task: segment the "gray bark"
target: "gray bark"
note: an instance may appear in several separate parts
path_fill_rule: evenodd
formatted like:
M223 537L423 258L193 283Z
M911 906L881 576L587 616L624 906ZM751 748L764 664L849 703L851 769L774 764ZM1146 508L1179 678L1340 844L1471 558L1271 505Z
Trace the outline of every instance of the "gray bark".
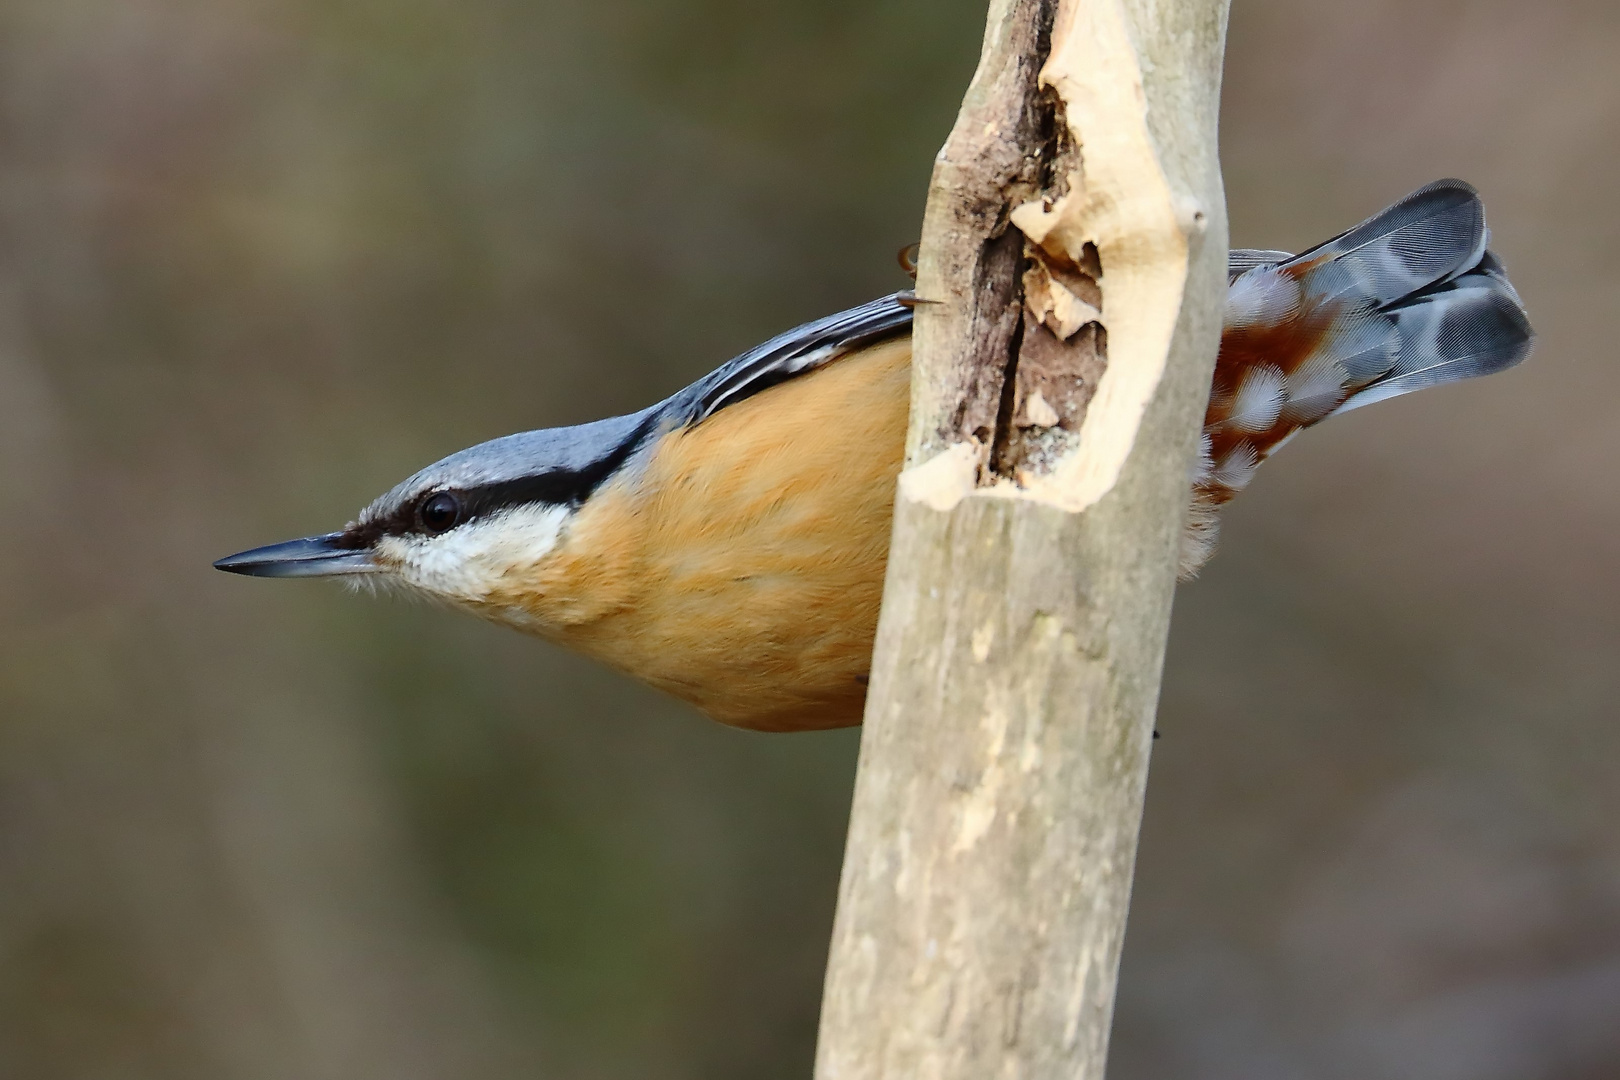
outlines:
M912 416L826 988L816 1074L820 1080L967 1080L1102 1077L1189 479L1220 330L1227 234L1215 140L1227 2L1218 0L993 0L980 66L933 176L920 255L918 311Z

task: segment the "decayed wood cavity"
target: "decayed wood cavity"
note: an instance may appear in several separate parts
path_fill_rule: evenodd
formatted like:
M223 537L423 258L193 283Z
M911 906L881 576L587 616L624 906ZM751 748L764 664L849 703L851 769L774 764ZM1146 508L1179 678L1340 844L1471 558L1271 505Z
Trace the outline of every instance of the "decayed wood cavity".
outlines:
M1039 74L1048 57L1058 0L995 0L979 65L952 132L936 161L918 261L918 296L936 302L920 306L914 335L920 348L931 344L934 360L914 378L907 461L913 466L953 446L970 445L969 479L988 466L1006 403L1005 387L1015 374L1023 311L1021 279L1025 266L1025 237L1008 220L1012 207L1037 197L1054 183L1052 96L1039 92Z
M1066 0L1054 14L1053 29L1032 28L1045 50L1035 93L1013 118L1038 149L1020 158L1020 167L991 170L1000 187L968 202L958 226L983 230L978 260L964 268L931 251L929 240L950 235L926 226L918 293L967 308L965 316L929 313L918 321L921 336L968 318L977 332L968 337L980 356L1005 356L1004 364L985 366L956 350L955 374L923 373L913 403L927 415L928 395L956 391L960 406L938 430L913 434L902 494L945 510L971 491L1041 501L1072 511L1084 510L1112 488L1133 445L1144 410L1163 374L1185 286L1189 232L1203 227L1200 209L1177 204L1147 126L1142 69L1119 0ZM1008 131L992 117L959 123L936 169L935 187L969 187L952 168L959 152L985 152L985 140Z

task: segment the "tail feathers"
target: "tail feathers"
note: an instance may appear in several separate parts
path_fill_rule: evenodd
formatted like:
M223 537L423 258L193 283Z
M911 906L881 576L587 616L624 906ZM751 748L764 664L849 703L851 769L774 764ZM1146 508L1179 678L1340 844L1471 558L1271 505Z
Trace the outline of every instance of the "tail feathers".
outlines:
M1504 370L1522 361L1531 349L1533 333L1521 300L1507 279L1493 253L1486 252L1485 260L1462 276L1403 301L1388 312L1397 327L1401 346L1397 361L1388 372L1348 398L1335 412L1341 413L1424 388Z
M1248 271L1261 266L1268 266L1286 261L1294 257L1292 252L1257 249L1233 249L1229 251L1228 266L1229 284Z
M1524 307L1495 255L1488 250L1484 210L1475 190L1459 180L1443 180L1426 187L1342 235L1300 255L1263 251L1233 251L1229 261L1229 286L1221 351L1215 370L1182 558L1183 577L1192 576L1214 550L1218 509L1246 486L1258 464L1302 429L1332 415L1416 390L1506 369L1528 356L1534 338Z
M1325 300L1351 296L1388 304L1430 286L1455 278L1478 264L1486 251L1487 233L1483 206L1474 187L1460 180L1441 180L1425 187L1345 233L1284 263L1282 268L1299 279L1306 297Z

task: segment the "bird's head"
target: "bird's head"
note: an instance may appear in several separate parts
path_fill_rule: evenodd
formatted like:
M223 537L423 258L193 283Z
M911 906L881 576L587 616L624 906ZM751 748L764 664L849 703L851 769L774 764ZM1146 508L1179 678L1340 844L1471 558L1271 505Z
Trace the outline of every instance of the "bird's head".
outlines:
M659 422L656 409L576 427L533 431L490 441L458 452L418 472L377 499L343 530L248 550L215 562L216 569L257 577L339 577L399 585L457 604L482 606L550 557L566 537L570 522L598 489L637 462Z

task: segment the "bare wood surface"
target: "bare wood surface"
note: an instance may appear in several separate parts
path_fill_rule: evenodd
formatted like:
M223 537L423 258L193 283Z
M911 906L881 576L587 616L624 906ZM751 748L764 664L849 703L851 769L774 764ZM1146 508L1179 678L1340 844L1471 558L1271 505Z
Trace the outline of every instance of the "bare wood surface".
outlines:
M918 308L912 414L827 982L816 1074L822 1080L1102 1077L1190 471L1219 335L1227 235L1215 139L1227 0L992 0L980 65L934 173L919 259Z

